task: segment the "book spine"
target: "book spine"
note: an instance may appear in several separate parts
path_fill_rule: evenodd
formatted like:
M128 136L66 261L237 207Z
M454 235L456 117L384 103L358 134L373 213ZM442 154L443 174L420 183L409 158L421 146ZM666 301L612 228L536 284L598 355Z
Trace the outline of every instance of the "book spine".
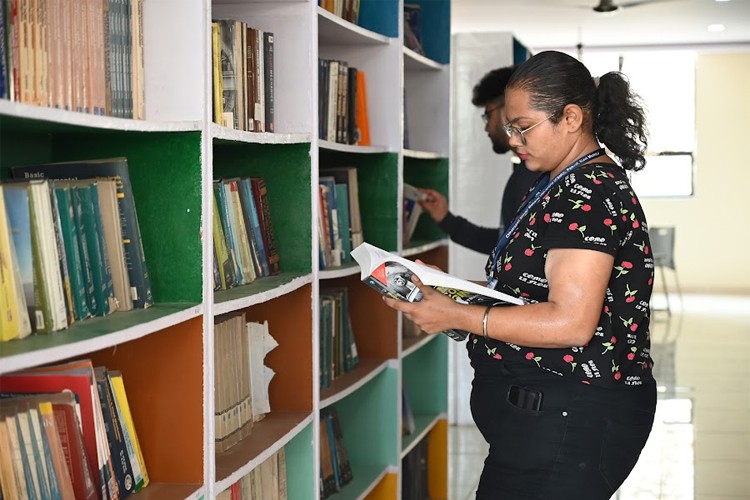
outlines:
M243 178L240 183L240 190L246 213L250 216L250 229L249 233L252 239L253 244L258 254L258 260L261 267L261 276L270 276L270 270L267 255L263 239L258 210L254 199L251 182L249 178Z
M76 317L75 310L75 304L72 292L70 276L65 247L63 240L63 232L61 220L62 216L66 215L64 212L61 216L60 208L58 204L58 199L55 193L54 185L50 185L50 196L55 234L55 242L58 258L58 264L63 290L63 295L66 311L66 316L68 324L74 323Z
M80 186L75 188L79 195L81 202L83 225L94 285L94 299L97 306L93 311L96 316L106 316L109 312L108 288L107 280L108 270L107 257L103 254L100 233L98 233L97 214L94 204L96 193L91 191L91 187Z
M264 245L266 249L269 265L270 274L273 275L280 273L280 259L272 221L270 205L267 187L264 178L254 178L252 181L253 191L256 205L259 209L260 224L262 229Z
M274 33L264 32L264 62L265 72L264 76L265 82L265 132L274 132L274 42Z
M117 415L108 379L106 373L101 376L97 374L97 384L109 449L120 499L127 497L134 492L135 483L132 468L122 432L122 427Z
M98 308L96 300L94 278L92 268L91 256L89 254L89 246L83 211L83 202L81 194L76 187L69 187L74 216L75 229L72 233L77 235L82 274L82 280L81 287L86 300L82 308L86 314L84 317L95 315Z

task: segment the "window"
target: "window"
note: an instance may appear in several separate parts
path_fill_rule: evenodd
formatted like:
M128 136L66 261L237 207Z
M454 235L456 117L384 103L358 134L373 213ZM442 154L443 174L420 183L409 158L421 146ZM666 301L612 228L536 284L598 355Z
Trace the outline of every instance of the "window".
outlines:
M649 140L645 169L632 174L632 184L639 197L684 197L693 195L693 153L695 146L695 54L688 51L640 51L636 52L600 52L584 53L582 60L594 76L599 76L608 72L620 70L628 77L633 91L640 95L645 105L649 131Z

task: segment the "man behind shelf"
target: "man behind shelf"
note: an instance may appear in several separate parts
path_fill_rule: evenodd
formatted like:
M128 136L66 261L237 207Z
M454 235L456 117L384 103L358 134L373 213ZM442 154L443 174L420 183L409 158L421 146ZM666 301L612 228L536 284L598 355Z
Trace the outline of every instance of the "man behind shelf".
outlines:
M529 171L522 162L513 164L513 170L504 189L501 206L501 227L489 228L478 226L464 218L453 214L449 210L447 200L441 193L431 189L419 189L426 195L419 203L448 235L455 242L465 247L488 255L497 243L501 229L509 225L521 204L522 199L536 179L539 174ZM473 89L472 102L475 106L484 107L483 119L485 123L485 128L496 154L505 154L511 150L507 136L502 128L504 117L504 89L516 67L510 66L492 70L483 76Z

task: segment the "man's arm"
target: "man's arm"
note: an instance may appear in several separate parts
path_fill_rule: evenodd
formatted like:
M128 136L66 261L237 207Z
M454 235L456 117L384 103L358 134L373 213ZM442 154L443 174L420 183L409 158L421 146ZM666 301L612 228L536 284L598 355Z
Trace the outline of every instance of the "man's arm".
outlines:
M499 238L499 228L488 228L479 226L472 223L466 219L448 212L441 222L438 223L439 227L447 233L452 241L467 248L484 254L489 255L496 245Z

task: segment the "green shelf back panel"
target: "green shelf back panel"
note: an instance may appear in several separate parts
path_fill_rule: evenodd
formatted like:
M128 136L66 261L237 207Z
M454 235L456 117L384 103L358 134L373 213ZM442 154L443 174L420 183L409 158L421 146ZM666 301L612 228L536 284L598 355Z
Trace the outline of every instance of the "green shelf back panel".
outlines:
M398 184L398 156L394 153L358 154L330 151L320 151L320 159L319 163L321 168L332 167L353 166L357 168L359 192L360 208L364 237L367 242L389 251L396 251L397 240L398 206L397 200Z
M200 302L202 298L201 195L201 132L104 132L91 136L76 134L56 136L54 146L56 161L68 161L123 156L127 158L145 256L148 266L154 300L158 302Z
M312 422L285 446L285 450L287 481L287 498L290 500L306 500L310 498L310 489L316 482L314 478L314 466L313 462L314 454L313 443Z
M420 22L422 46L427 57L441 64L448 64L450 61L450 25L451 7L450 0L405 0L405 3L420 4Z
M445 335L439 334L436 338L402 360L403 372L403 382L407 389L409 398L414 414L428 414L432 415L447 412L448 370L448 342L454 342Z
M312 252L311 239L312 231L310 143L279 145L257 144L237 144L215 143L214 148L214 179L234 177L264 177L268 189L272 219L280 257L280 264L282 272L309 273L312 268L311 258Z
M358 24L362 27L383 35L394 38L398 36L398 17L400 14L398 10L399 3L398 0L361 0Z
M93 129L43 122L31 123L26 120L3 117L0 121L0 177L9 178L11 166L55 162L96 159L122 156L127 158L143 245L150 276L153 295L156 302L200 302L202 297L201 281L202 254L200 234L201 212L200 132L133 132Z
M449 160L445 158L435 159L417 159L404 157L404 182L417 187L434 188L449 199ZM422 213L412 236L411 245L443 239L446 235L427 213Z
M398 442L400 433L397 428L398 417L397 404L399 394L397 384L397 370L388 368L355 392L333 405L338 412L349 458L353 464L386 466L387 465L397 465L399 457Z

